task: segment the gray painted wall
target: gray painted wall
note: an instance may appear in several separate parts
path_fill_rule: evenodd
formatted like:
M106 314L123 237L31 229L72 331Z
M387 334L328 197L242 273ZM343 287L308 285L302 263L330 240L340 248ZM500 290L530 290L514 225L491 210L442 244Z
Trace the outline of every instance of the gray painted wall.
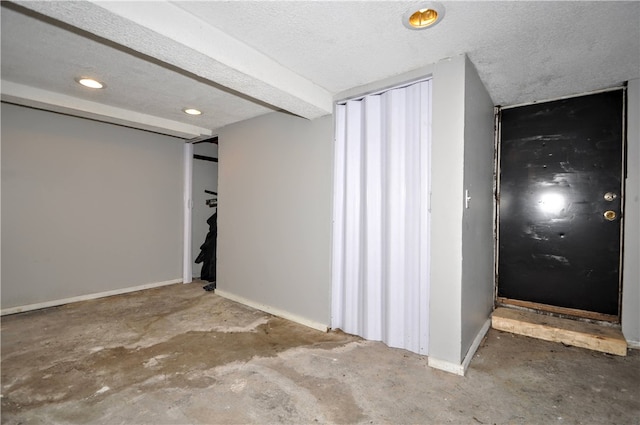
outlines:
M209 230L209 226L206 221L214 213L215 209L206 205L206 200L215 196L207 194L203 190L217 191L218 169L218 163L194 159L192 173L192 199L193 203L192 214L192 275L195 277L200 277L202 265L194 262L200 251L200 247L204 242ZM218 145L211 143L194 144L194 154L207 156L217 158L218 154Z
M2 103L2 309L181 278L182 222L182 141L176 138Z
M469 208L463 210L462 229L462 284L461 294L462 298L461 315L462 335L461 356L464 357L493 310L494 302L494 180L494 111L493 102L480 79L473 64L467 58L465 67L464 162L464 189L468 191L470 197Z
M461 364L472 343L489 317L493 308L493 186L494 182L493 103L470 61L463 55L436 63L433 74L432 207L432 223L430 323L429 358L455 364ZM471 199L468 209L464 209L464 190L469 189Z
M625 208L625 220L623 290L622 321L622 329L626 339L632 342L636 347L640 347L640 80L636 79L629 82L628 88L627 153L627 169Z
M333 131L332 117L328 116L311 121L283 113L273 113L223 128L219 134L219 165L218 278L218 288L236 296L327 326L330 322L332 179Z
M461 352L462 339L461 330L462 233L465 117L465 68L466 60L463 55L436 63L433 74L432 115L432 174L431 257L429 357L459 365L462 361Z

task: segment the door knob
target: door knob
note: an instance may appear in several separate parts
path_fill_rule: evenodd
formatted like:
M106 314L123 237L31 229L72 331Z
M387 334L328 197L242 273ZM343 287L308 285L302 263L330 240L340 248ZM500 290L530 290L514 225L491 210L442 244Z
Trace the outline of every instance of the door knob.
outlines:
M604 212L604 218L609 221L613 221L616 217L616 213L615 212L611 210L608 210Z

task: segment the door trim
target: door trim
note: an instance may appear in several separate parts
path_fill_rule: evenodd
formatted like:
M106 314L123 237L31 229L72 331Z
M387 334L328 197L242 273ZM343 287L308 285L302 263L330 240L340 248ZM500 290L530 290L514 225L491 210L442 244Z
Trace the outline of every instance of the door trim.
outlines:
M620 248L618 294L618 323L622 323L623 292L624 258L624 245L626 221L625 215L626 205L627 158L627 127L628 123L627 108L628 96L626 83L621 87L623 100L622 111L622 143L621 174L621 186L620 191L622 199L620 206Z
M563 96L530 102L526 102L518 104L506 106L497 106L500 110L504 110L536 104L556 101L569 99L591 95L613 91L622 90L624 91L625 103L626 106L626 91L627 87L625 82L625 85L618 86L576 94ZM626 116L624 117L626 122Z
M193 144L188 141L183 146L183 233L183 283L187 284L192 282L192 248L191 250L192 236L191 234L192 230L192 201L193 169L192 165L193 159Z
M584 93L506 106L499 105L494 108L495 148L494 156L495 160L494 217L494 302L495 306L511 306L527 308L559 315L564 315L593 320L610 322L618 324L622 324L624 253L625 219L627 160L627 127L628 123L627 110L627 84L626 81L623 85ZM583 310L567 308L520 300L516 300L498 296L499 272L499 242L500 230L499 226L500 220L499 211L500 199L501 123L501 114L503 110L536 104L550 102L608 92L622 90L623 95L622 116L622 140L621 187L620 191L622 199L620 206L620 248L618 294L618 315L611 315Z

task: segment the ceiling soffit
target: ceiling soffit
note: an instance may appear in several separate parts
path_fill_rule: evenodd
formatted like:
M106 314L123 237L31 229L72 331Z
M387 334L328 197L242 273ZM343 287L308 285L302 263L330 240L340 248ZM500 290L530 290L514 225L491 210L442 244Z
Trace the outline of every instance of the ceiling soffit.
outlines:
M42 2L16 1L19 5L118 44L254 99L303 117L311 119L332 113L332 95L328 91L284 67L262 53L228 35L169 2L159 1L153 3L153 13L149 13L149 4L144 2Z

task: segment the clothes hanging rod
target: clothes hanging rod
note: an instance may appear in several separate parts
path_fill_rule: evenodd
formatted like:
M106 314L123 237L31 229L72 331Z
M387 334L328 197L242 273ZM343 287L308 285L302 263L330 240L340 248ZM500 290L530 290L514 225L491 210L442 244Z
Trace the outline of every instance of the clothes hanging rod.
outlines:
M202 155L194 154L194 159L204 160L212 162L218 162L218 158L211 157Z
M194 144L207 143L211 143L218 144L218 136L214 136L203 140L199 140L195 142L191 143Z

